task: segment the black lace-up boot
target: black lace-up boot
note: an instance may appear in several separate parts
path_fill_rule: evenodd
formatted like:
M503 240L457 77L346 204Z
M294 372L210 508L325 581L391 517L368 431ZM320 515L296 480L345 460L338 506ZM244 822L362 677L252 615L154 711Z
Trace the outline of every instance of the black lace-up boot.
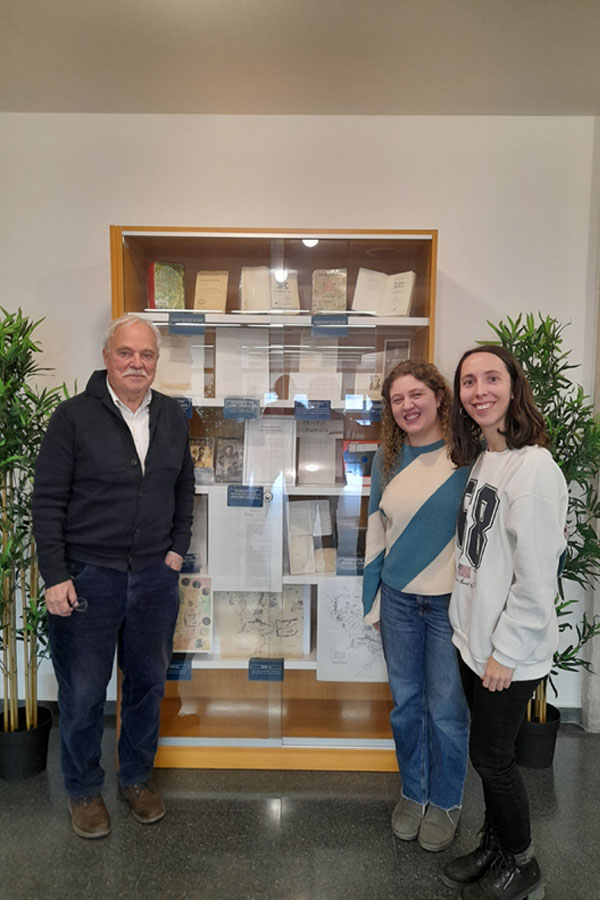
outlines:
M463 887L460 893L461 900L543 900L544 889L539 868L531 847L525 852L515 855L511 854L499 849L493 861L486 874L478 880Z
M474 882L480 878L487 872L498 852L499 846L494 828L486 820L483 827L480 831L481 839L479 845L472 851L447 863L442 872L442 880L448 887L459 887Z

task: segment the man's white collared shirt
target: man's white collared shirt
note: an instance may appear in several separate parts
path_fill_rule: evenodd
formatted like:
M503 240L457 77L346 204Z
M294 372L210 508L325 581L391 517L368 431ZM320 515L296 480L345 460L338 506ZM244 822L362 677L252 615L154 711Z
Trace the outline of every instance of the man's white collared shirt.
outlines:
M149 431L149 407L151 400L151 389L149 388L145 396L137 410L133 411L120 400L112 388L107 378L107 387L110 395L113 401L119 410L124 420L130 429L141 465L143 475L145 471L145 459L148 451L150 434Z

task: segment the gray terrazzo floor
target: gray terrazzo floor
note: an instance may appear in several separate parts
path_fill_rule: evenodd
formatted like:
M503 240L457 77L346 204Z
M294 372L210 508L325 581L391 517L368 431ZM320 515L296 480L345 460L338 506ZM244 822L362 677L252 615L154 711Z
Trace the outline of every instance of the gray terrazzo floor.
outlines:
M115 755L115 720L107 719L104 752L107 780L104 795L114 821L111 836L97 841L83 841L71 832L59 771L57 728L52 728L48 770L22 783L0 781L0 899L11 900L146 898L205 898L209 900L448 900L457 894L440 883L439 872L445 861L472 848L482 815L481 793L477 778L469 772L462 821L454 847L440 854L425 853L416 842L406 844L393 838L388 821L399 794L399 780L395 774L179 770L156 770L155 781L168 803L167 818L154 826L139 826L117 796L115 774L109 765ZM546 882L546 900L600 900L600 735L587 734L576 725L561 726L553 769L524 770L530 796L535 844Z

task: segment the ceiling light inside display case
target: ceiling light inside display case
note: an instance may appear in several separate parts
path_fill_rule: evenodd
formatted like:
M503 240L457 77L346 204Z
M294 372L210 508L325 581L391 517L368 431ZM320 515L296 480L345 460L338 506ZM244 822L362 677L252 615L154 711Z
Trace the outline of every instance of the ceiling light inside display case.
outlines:
M314 247L319 243L319 239L303 239L302 241L303 245L309 248L313 248Z

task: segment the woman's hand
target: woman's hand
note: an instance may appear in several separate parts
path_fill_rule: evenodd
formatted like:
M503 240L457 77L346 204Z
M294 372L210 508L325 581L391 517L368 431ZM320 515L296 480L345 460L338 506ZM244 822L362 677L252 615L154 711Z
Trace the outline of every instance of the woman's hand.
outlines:
M482 679L483 686L490 691L500 691L509 688L514 674L514 668L503 666L492 657L490 657L487 663L486 670Z

